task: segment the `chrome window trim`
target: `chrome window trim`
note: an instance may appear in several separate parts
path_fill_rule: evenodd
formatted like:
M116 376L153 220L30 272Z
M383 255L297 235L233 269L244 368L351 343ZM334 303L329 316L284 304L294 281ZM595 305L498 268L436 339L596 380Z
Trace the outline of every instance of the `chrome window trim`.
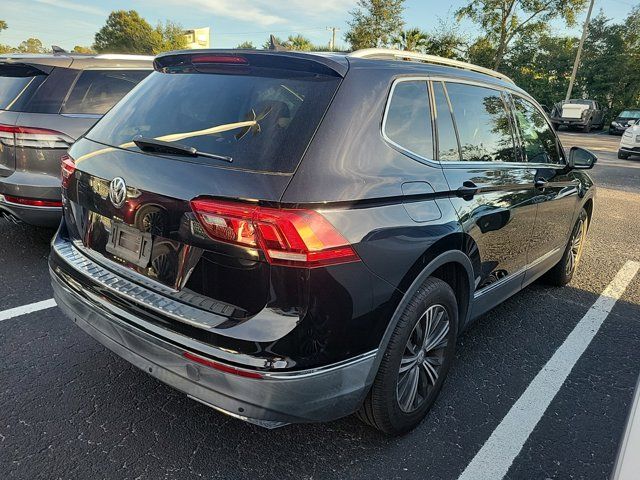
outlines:
M395 149L415 160L430 166L439 167L440 163L434 158L428 158L418 154L406 148L389 138L386 133L386 123L391 102L397 84L405 82L417 81L425 83L425 91L429 104L431 122L432 148L432 153L435 158L435 150L436 141L433 128L433 118L432 99L430 93L429 77L425 75L420 75L416 76L412 76L398 77L393 80L386 102L381 125L381 134L386 143L387 143Z

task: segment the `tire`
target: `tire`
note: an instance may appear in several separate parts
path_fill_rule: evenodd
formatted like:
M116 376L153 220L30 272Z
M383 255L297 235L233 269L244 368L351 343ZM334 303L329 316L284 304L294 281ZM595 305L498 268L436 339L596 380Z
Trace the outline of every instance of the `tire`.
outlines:
M591 129L591 125L592 124L588 123L582 127L582 132L585 133L589 133Z
M629 154L624 152L620 150L618 150L618 154L617 155L618 159L628 159L630 155Z
M584 249L584 245L588 228L589 218L585 209L583 208L580 213L573 229L564 253L562 259L544 276L548 283L557 286L564 286L570 282L578 266Z
M454 292L446 282L429 276L407 304L391 336L372 386L357 415L360 420L388 435L399 435L407 432L416 427L424 419L434 402L440 390L454 358L458 327L458 306ZM424 327L431 324L431 329ZM425 340L424 331L428 332Z

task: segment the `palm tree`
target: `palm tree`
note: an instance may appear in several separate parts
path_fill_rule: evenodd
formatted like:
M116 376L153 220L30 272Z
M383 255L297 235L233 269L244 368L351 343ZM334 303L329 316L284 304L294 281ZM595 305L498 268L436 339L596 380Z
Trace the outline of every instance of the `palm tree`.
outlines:
M311 41L307 38L300 34L293 36L289 36L285 45L288 48L292 50L305 51L310 51L313 49L313 45Z
M404 30L392 38L392 44L398 48L405 51L420 51L425 49L429 43L429 35L418 28L411 28L413 29Z

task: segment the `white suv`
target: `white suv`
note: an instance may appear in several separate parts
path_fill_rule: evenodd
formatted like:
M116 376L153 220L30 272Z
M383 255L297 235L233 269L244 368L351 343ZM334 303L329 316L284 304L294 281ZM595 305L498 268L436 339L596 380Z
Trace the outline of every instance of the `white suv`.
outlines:
M621 139L618 151L618 159L626 159L633 155L640 155L640 123L631 126L626 129Z

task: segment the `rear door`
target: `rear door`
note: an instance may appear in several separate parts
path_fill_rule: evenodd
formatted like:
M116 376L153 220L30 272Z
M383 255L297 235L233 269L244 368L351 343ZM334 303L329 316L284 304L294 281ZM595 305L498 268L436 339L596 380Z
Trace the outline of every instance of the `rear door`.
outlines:
M528 260L528 247L535 220L536 207L536 193L534 189L535 170L522 162L517 150L512 118L503 94L500 90L487 86L449 81L433 81L432 85L436 107L438 156L453 194L451 198L468 238L467 253L476 263L476 298L474 314L480 314L520 288Z
M535 201L538 206L534 230L529 242L529 265L528 280L546 271L558 261L564 251L579 201L578 190L579 183L566 168L565 156L557 137L542 111L532 102L524 97L513 94L512 99L521 148L521 153L530 168L535 170Z

